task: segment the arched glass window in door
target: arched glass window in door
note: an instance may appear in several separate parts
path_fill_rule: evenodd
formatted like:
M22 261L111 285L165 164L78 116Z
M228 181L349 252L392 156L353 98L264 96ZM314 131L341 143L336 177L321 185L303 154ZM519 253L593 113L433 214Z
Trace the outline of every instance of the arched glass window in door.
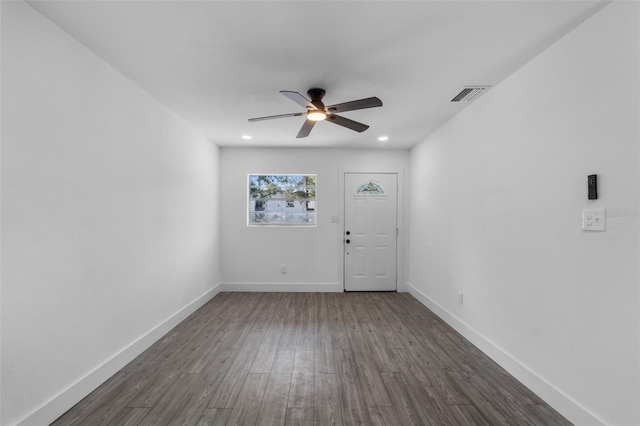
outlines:
M383 187L378 181L371 180L363 183L357 189L357 195L382 195L386 193Z

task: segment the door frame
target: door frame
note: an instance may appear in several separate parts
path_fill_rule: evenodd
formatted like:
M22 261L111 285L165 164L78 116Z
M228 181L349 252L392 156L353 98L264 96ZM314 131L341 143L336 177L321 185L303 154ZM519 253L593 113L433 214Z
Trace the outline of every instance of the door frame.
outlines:
M337 252L339 253L337 269L340 282L343 292L345 288L344 261L345 209L345 173L367 173L396 174L398 186L397 201L397 220L398 234L396 242L396 268L398 279L397 288L397 292L406 292L407 288L405 284L405 248L406 240L405 236L408 235L408 221L405 220L405 181L404 177L405 173L405 169L393 170L386 169L378 170L367 168L340 168L338 171L338 213Z

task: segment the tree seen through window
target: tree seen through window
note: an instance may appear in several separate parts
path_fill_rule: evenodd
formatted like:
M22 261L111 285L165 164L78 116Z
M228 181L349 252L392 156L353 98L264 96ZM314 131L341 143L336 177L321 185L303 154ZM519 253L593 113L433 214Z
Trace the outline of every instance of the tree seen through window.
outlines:
M248 180L249 188L248 211L248 226L255 226L274 225L279 226L295 225L300 226L316 226L316 175L249 175Z

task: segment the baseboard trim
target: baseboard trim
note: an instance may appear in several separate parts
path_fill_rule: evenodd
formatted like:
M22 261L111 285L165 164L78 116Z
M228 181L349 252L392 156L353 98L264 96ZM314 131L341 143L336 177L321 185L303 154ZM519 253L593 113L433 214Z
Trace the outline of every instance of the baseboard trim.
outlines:
M525 365L502 348L461 320L432 299L411 285L407 285L408 292L419 301L462 335L512 375L574 424L585 425L606 425L605 421L596 416L587 409L530 369Z
M120 351L53 398L44 404L20 422L19 425L26 426L49 424L67 411L148 348L169 331L219 293L222 289L222 285L218 284L194 300Z
M221 291L232 292L343 292L343 287L341 283L267 283L255 282L253 283L223 283Z

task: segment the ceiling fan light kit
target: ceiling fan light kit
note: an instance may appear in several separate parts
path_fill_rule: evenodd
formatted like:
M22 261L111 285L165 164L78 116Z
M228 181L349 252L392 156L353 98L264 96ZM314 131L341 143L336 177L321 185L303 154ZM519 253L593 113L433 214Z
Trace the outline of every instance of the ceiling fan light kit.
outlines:
M309 111L307 114L307 119L314 121L321 121L326 119L327 115L322 111L318 110L313 110L315 111Z
M325 90L320 88L311 88L307 93L310 99L295 91L281 91L282 94L306 109L306 112L283 114L261 117L251 118L247 121L253 122L288 117L306 116L306 119L296 137L301 138L307 137L317 121L328 121L358 132L362 132L368 129L368 125L337 115L336 113L376 107L380 107L383 105L381 100L377 97L373 97L326 106L321 102L325 94Z

